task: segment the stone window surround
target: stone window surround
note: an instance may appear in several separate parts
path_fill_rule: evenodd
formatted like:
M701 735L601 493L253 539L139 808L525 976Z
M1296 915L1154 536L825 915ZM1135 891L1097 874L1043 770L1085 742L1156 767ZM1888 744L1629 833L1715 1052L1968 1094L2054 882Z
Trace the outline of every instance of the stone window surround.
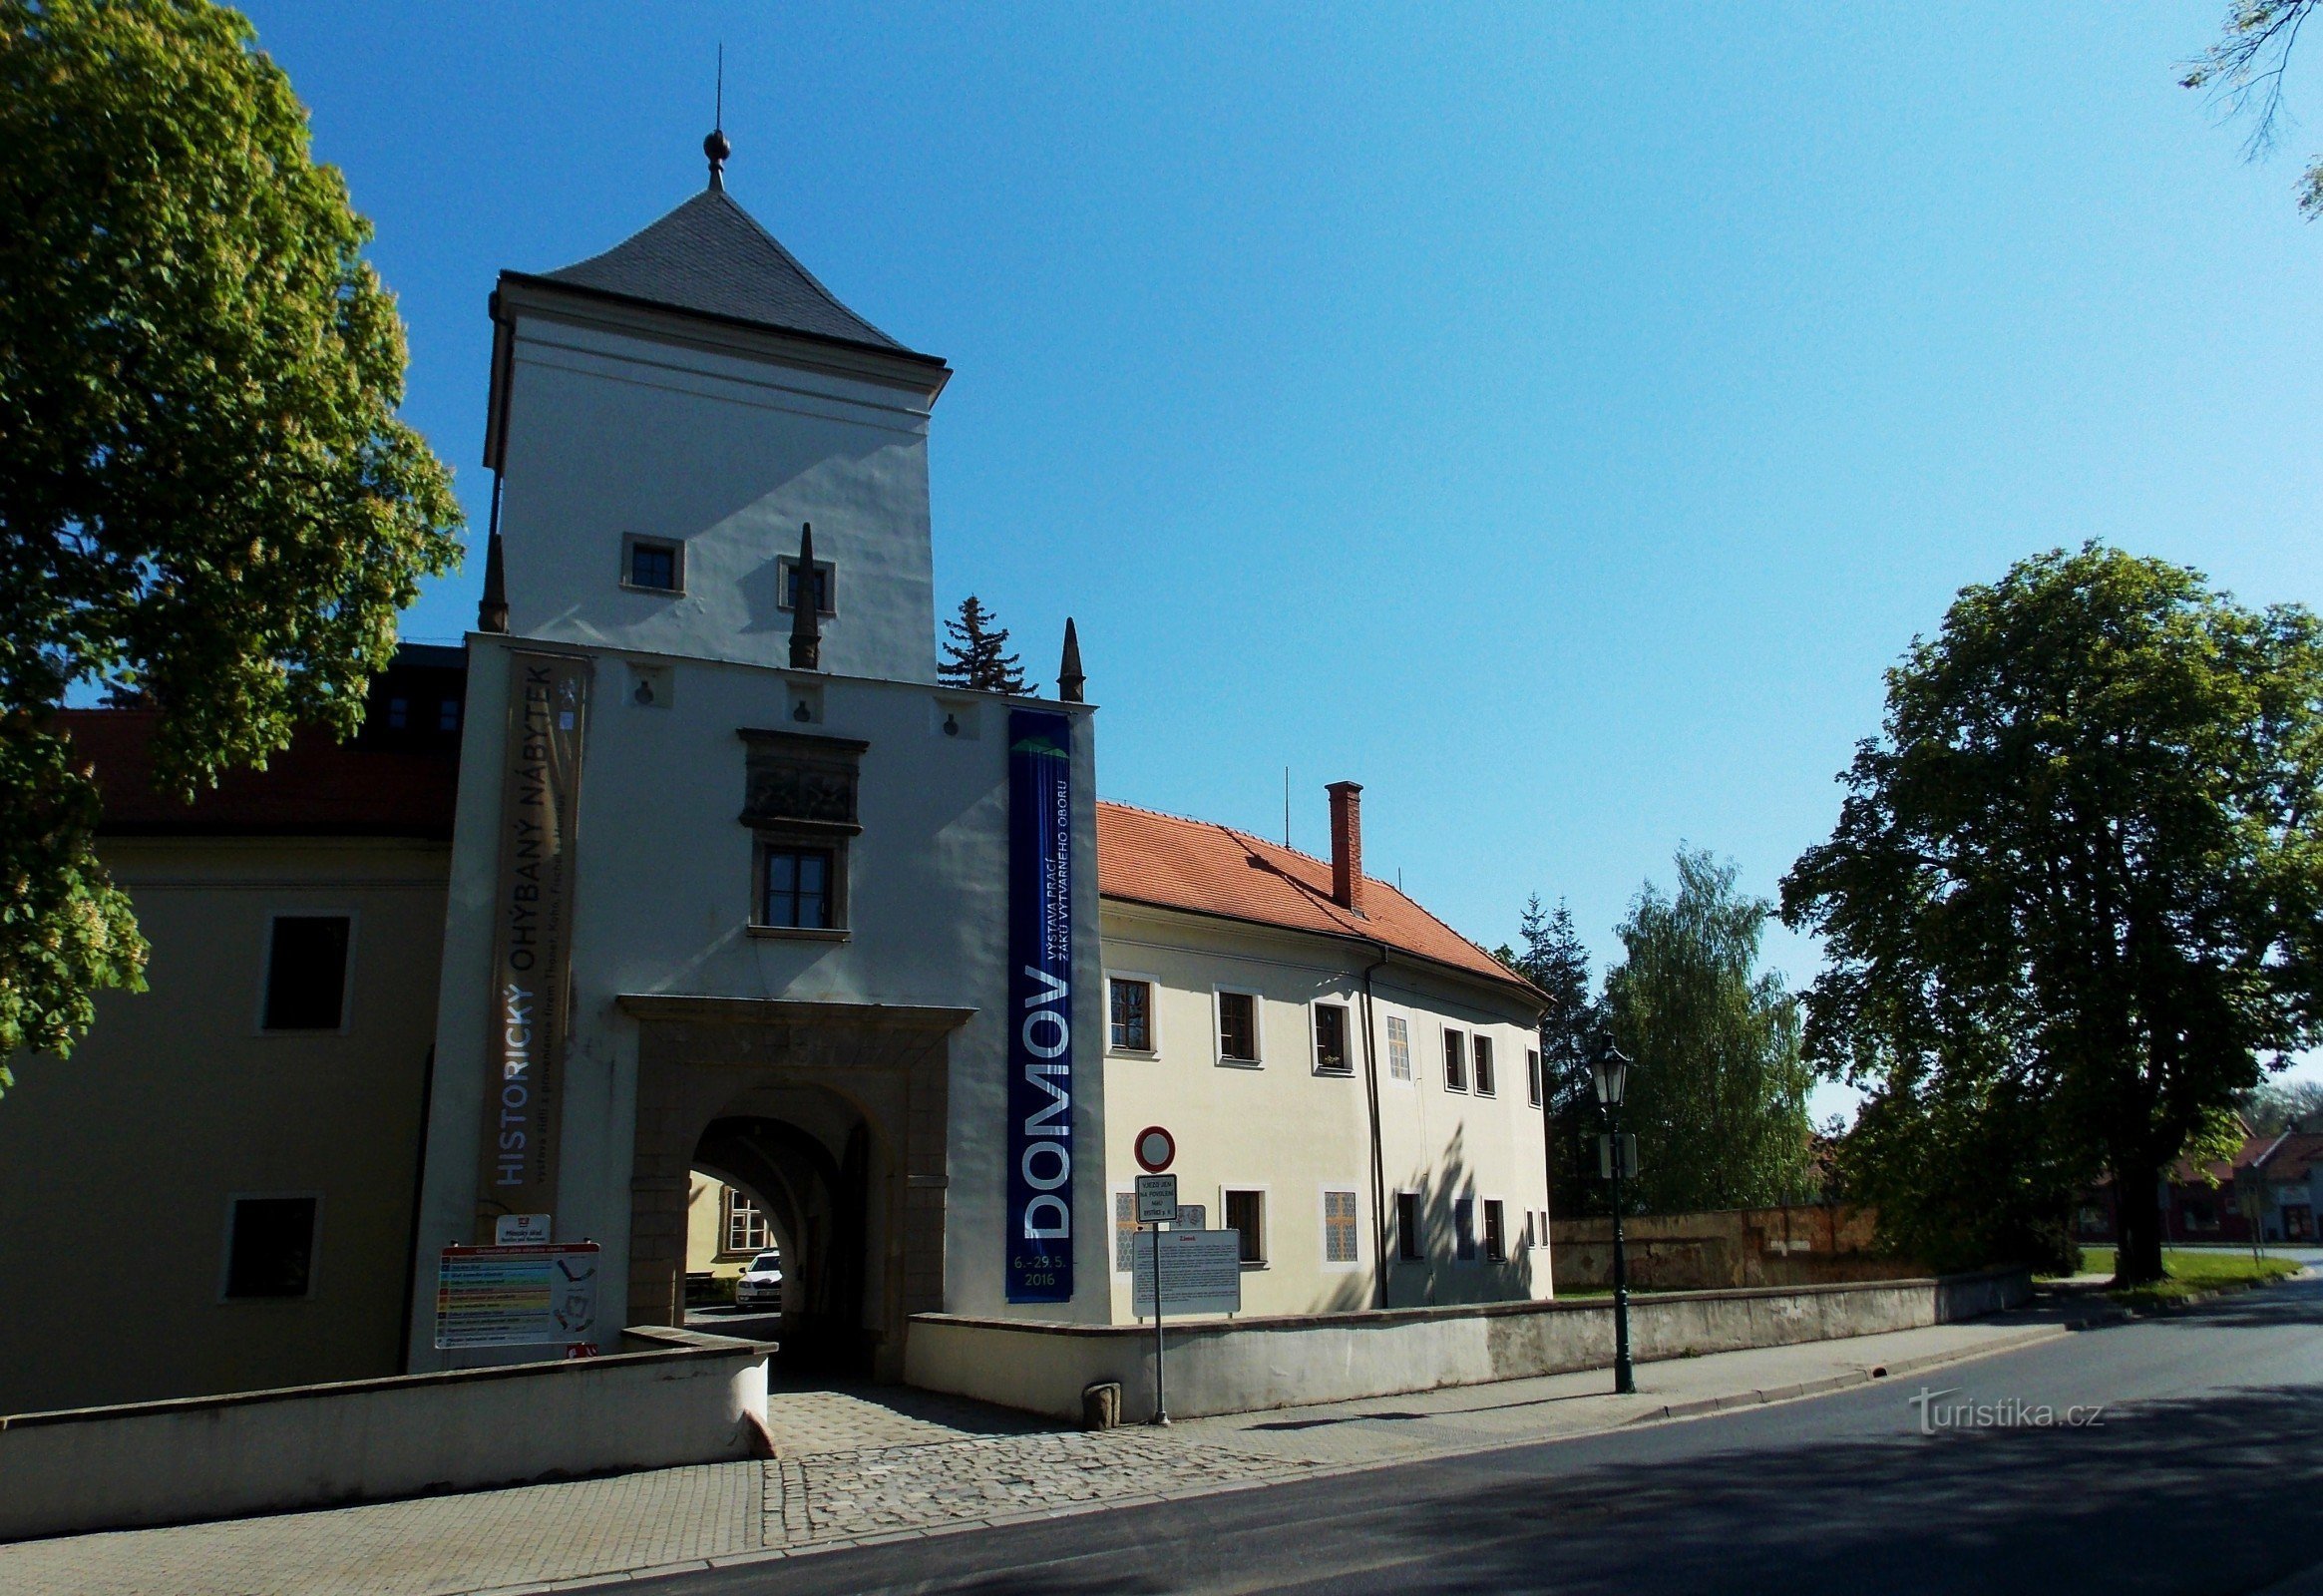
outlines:
M686 540L624 531L621 541L618 585L621 591L660 598L683 598L686 591ZM665 588L638 585L631 580L634 553L638 548L665 549L672 553L672 584Z

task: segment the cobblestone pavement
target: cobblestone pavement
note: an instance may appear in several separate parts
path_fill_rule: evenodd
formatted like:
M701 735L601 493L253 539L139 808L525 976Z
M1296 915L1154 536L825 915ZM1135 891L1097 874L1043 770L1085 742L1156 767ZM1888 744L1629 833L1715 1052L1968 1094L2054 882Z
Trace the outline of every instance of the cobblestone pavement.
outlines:
M1054 1421L953 1396L895 1387L841 1386L771 1392L767 1403L768 1426L778 1456L949 1441L974 1435L1034 1433L1060 1428Z
M790 1546L997 1519L1130 1497L1194 1492L1239 1482L1294 1477L1316 1466L1304 1459L1263 1456L1214 1444L1191 1443L1149 1430L1117 1430L1098 1434L1052 1433L931 1442L781 1458L766 1465L764 1542L771 1546Z
M650 1471L606 1478L166 1528L60 1538L0 1547L0 1588L13 1596L433 1596L708 1558L756 1549L761 1543L761 1463L745 1462Z

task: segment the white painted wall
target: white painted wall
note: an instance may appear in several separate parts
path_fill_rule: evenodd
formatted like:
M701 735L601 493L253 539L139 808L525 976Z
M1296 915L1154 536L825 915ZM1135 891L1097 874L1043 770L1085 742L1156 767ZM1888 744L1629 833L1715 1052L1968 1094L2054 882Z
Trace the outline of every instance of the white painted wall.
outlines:
M0 1419L0 1540L201 1520L445 1489L466 1489L614 1470L740 1459L753 1455L767 1393L767 1347L729 1340L722 1347L649 1352L508 1369L385 1379Z
M1376 950L1329 938L1107 899L1103 907L1106 973L1156 982L1154 1053L1107 1052L1105 1078L1109 1185L1127 1193L1139 1171L1131 1144L1140 1127L1159 1122L1176 1136L1181 1202L1205 1204L1210 1228L1223 1227L1228 1187L1266 1191L1268 1262L1242 1276L1246 1313L1303 1314L1367 1308L1373 1304L1375 1244L1363 1016L1363 975ZM1536 1045L1534 1001L1519 992L1398 956L1372 974L1373 1043L1377 1047L1390 1306L1545 1298L1552 1295L1546 1235L1529 1236L1525 1216L1548 1207L1543 1112L1528 1098L1525 1051ZM1446 1025L1493 1038L1497 1080L1494 1096L1445 1090L1441 1033ZM1257 1067L1221 1062L1217 1045L1216 993L1223 988L1259 996L1261 1061ZM1322 1194L1329 1188L1357 1193L1359 1259L1354 1268L1326 1261ZM1352 1076L1315 1071L1313 1004L1340 1001L1349 1008ZM1395 1258L1394 1193L1417 1190L1427 1222L1426 1258L1416 1263ZM1394 1082L1387 1071L1385 1021L1392 1013L1410 1025L1414 1080ZM1457 1196L1475 1201L1476 1259L1455 1260L1449 1204ZM1496 1265L1483 1256L1482 1202L1502 1201L1508 1257ZM1130 1274L1119 1270L1110 1296L1115 1323L1131 1320Z
M972 1007L976 1014L953 1037L946 1305L955 1312L1005 1315L1001 1279L1006 1110L1007 715L1012 700L903 683L588 649L596 671L581 768L574 910L573 1007L567 1060L558 1238L601 1243L599 1341L625 1323L637 1027L615 1004L627 993ZM470 1235L489 1060L491 903L510 651L537 645L520 638L472 635L469 708L448 910L413 1348L415 1368L439 1367L430 1343L435 1247ZM744 726L798 729L866 740L858 801L863 832L850 846L849 937L843 943L750 937L752 833L737 821L745 797ZM1041 1318L1106 1318L1105 1134L1095 835L1093 712L1072 705L1078 941L1074 1016L1081 1092L1075 1105L1076 1302ZM632 663L670 671L664 707L635 707L626 690ZM798 727L786 709L799 685L821 694L822 721ZM942 731L948 711L963 722L960 736Z
M787 665L791 612L781 606L777 560L797 555L801 522L813 523L817 561L835 564L837 615L824 617L822 666L839 674L929 682L935 679L935 627L927 444L930 411L945 372L898 375L896 363L865 360L855 372L783 358L786 343L734 334L704 341L700 322L604 307L578 296L503 287L504 313L515 321L513 372L505 386L506 423L501 520L512 632L536 637L771 665ZM684 542L684 596L676 598L624 590L621 563L624 533Z
M1191 1325L1167 1332L1166 1397L1173 1416L1187 1417L1352 1399L1607 1367L1613 1352L1612 1305L1602 1301L1487 1305ZM1863 1336L1981 1317L2030 1300L2030 1276L2021 1269L1933 1279L1662 1295L1632 1300L1633 1355L1641 1362ZM923 1316L912 1322L908 1375L911 1384L1067 1419L1079 1417L1084 1388L1100 1381L1121 1385L1123 1421L1142 1422L1154 1414L1152 1338L1136 1327L1047 1327Z

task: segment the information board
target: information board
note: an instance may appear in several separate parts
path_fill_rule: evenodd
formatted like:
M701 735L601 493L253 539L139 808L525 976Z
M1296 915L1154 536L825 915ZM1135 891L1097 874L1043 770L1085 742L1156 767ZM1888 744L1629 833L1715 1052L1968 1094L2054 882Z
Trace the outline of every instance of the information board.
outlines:
M1241 1271L1239 1231L1170 1230L1159 1235L1159 1258L1164 1295L1161 1307L1167 1314L1234 1313L1241 1311ZM1131 1248L1133 1312L1142 1317L1153 1315L1155 1250L1151 1237L1143 1237Z
M572 1345L593 1341L599 1247L593 1243L444 1248L440 1260L434 1345L439 1349L541 1345Z

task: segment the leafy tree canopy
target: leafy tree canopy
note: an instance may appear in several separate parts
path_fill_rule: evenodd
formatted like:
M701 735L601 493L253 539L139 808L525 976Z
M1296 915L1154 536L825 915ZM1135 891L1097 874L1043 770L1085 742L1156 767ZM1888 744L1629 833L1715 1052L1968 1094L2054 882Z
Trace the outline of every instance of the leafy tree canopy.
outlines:
M1590 959L1575 930L1568 907L1561 901L1553 912L1544 909L1537 894L1528 900L1518 925L1521 948L1503 946L1495 955L1547 995L1546 1012L1539 1027L1545 1110L1548 1116L1552 1148L1552 1209L1558 1214L1575 1216L1605 1210L1604 1194L1597 1173L1594 1137L1598 1129L1591 1065L1605 1039L1604 1010L1594 996Z
M941 680L953 685L1016 695L1026 694L1028 687L1018 656L1005 650L1009 631L996 625L992 615L972 594L962 601L958 617L945 622L949 636L939 668Z
M1626 957L1606 977L1605 1008L1611 1036L1633 1060L1622 1126L1638 1135L1641 1197L1654 1211L1671 1212L1755 1206L1811 1196L1815 1178L1806 1098L1813 1076L1801 1057L1797 1006L1776 975L1758 971L1762 933L1773 906L1737 890L1737 871L1701 850L1679 849L1677 892L1667 897L1649 881L1620 930Z
M365 678L389 662L398 610L457 560L460 517L445 468L398 418L406 349L393 301L359 253L370 235L335 169L312 163L304 111L239 14L196 0L0 0L0 1048L67 1049L89 1024L96 988L136 984L145 953L129 909L91 850L98 800L51 718L69 686L100 679L159 708L154 748L160 780L188 796L233 765L261 764L303 724L345 735L360 723Z
M1782 886L1785 920L1822 937L1828 965L1808 997L1807 1054L1868 1090L1872 1185L1884 1219L1942 1251L2017 1245L2059 1224L2074 1192L2110 1172L2122 1197L2124 1279L2159 1275L2158 1178L2175 1157L2219 1139L2233 1095L2258 1083L2261 1056L2312 1043L2323 1004L2323 628L2300 607L2249 610L2207 588L2198 573L2095 545L2020 562L1997 585L1964 589L1940 628L1888 672L1884 734L1858 745L1834 835L1800 858Z

